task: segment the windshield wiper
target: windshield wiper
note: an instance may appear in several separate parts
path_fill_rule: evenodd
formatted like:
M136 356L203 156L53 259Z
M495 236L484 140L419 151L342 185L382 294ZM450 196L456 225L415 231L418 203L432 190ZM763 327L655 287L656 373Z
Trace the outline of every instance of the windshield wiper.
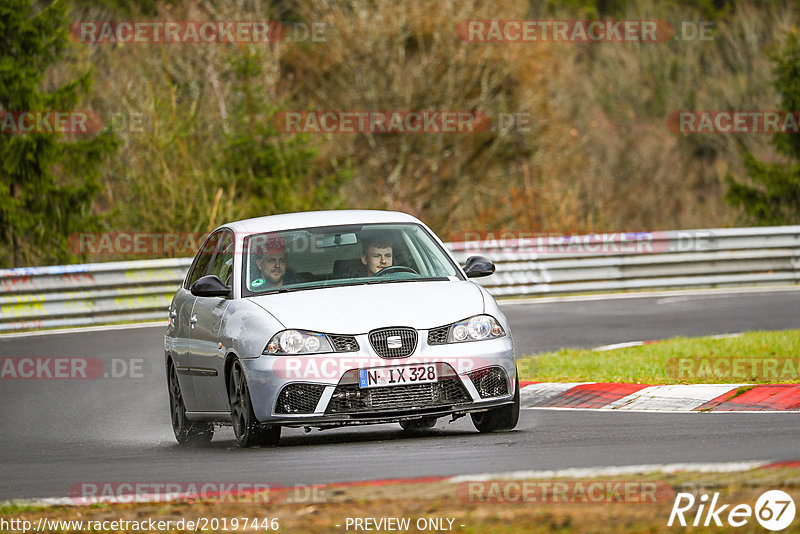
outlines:
M330 288L343 287L347 287L359 285L372 285L388 283L413 282L438 281L448 281L448 277L429 277L427 278L411 278L389 279L362 279L358 281L353 281L349 282L323 285L319 285L296 287L283 287L259 293L255 293L250 296L255 296L277 294L309 290Z
M429 277L425 278L411 278L389 279L372 279L364 283L369 284L395 283L404 282L413 282L436 281L446 281L450 280L446 277Z
M254 294L254 296L285 293L303 290L310 288L304 287L282 287L280 288L271 290L261 293Z
M252 296L268 295L308 290L330 288L358 285L362 285L368 282L348 282L350 283L334 284L329 284L306 286L297 286L283 287L263 292L253 294Z

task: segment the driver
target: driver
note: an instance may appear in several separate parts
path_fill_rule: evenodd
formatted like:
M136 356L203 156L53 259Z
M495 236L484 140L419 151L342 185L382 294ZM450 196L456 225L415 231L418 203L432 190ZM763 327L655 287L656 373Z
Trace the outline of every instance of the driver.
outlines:
M393 265L393 259L392 254L393 248L391 243L388 239L381 237L364 240L362 244L362 253L361 260L366 268L367 276L374 276L383 269Z
M262 276L252 281L251 286L261 288L281 287L285 284L290 284L297 283L297 279L291 272L287 270L288 265L286 248L284 238L279 234L269 234L261 247L264 253L259 255L256 264Z

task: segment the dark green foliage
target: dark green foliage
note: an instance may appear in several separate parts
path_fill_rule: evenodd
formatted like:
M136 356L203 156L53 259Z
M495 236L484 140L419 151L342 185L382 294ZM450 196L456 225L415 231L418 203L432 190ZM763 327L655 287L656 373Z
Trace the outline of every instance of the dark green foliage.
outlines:
M73 259L67 250L66 241L70 234L87 229L94 220L90 213L91 202L99 188L100 165L116 145L115 139L107 132L90 138L67 139L65 134L31 132L22 134L2 133L0 139L0 241L3 245L0 264L14 266L45 263L62 263ZM0 111L72 111L91 87L91 71L85 72L70 82L54 87L44 88L45 72L63 57L68 45L67 30L69 25L63 3L57 2L33 15L30 0L3 0L0 8Z
M744 162L753 185L738 182L730 174L726 179L730 186L726 198L730 203L743 207L748 222L763 225L797 224L800 219L800 134L779 133L774 136L773 143L779 153L787 158L787 164L760 162L749 151L743 150ZM800 44L796 30L787 35L785 43L772 57L775 64L775 86L781 97L781 110L793 112L800 110Z

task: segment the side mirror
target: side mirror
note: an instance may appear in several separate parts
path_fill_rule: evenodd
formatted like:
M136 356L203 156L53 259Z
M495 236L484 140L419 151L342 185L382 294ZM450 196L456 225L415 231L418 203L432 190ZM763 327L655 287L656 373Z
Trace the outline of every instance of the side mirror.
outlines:
M191 285L190 290L192 295L200 297L222 297L229 298L231 294L231 288L224 284L217 275L207 275L198 279Z
M492 261L487 258L480 256L473 256L466 259L465 269L464 267L466 273L469 278L474 278L488 276L495 272L495 266Z

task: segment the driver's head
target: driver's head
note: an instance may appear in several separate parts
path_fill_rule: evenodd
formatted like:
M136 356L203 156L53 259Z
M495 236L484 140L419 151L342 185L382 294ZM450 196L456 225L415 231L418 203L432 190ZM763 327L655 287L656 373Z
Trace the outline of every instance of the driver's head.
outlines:
M378 238L366 239L362 243L362 254L361 259L367 270L367 276L374 276L381 270L392 265L392 243L387 239L379 237Z
M281 286L287 270L287 254L283 237L278 234L270 234L267 238L263 245L263 254L256 260L256 264L261 272L265 281L268 286Z

